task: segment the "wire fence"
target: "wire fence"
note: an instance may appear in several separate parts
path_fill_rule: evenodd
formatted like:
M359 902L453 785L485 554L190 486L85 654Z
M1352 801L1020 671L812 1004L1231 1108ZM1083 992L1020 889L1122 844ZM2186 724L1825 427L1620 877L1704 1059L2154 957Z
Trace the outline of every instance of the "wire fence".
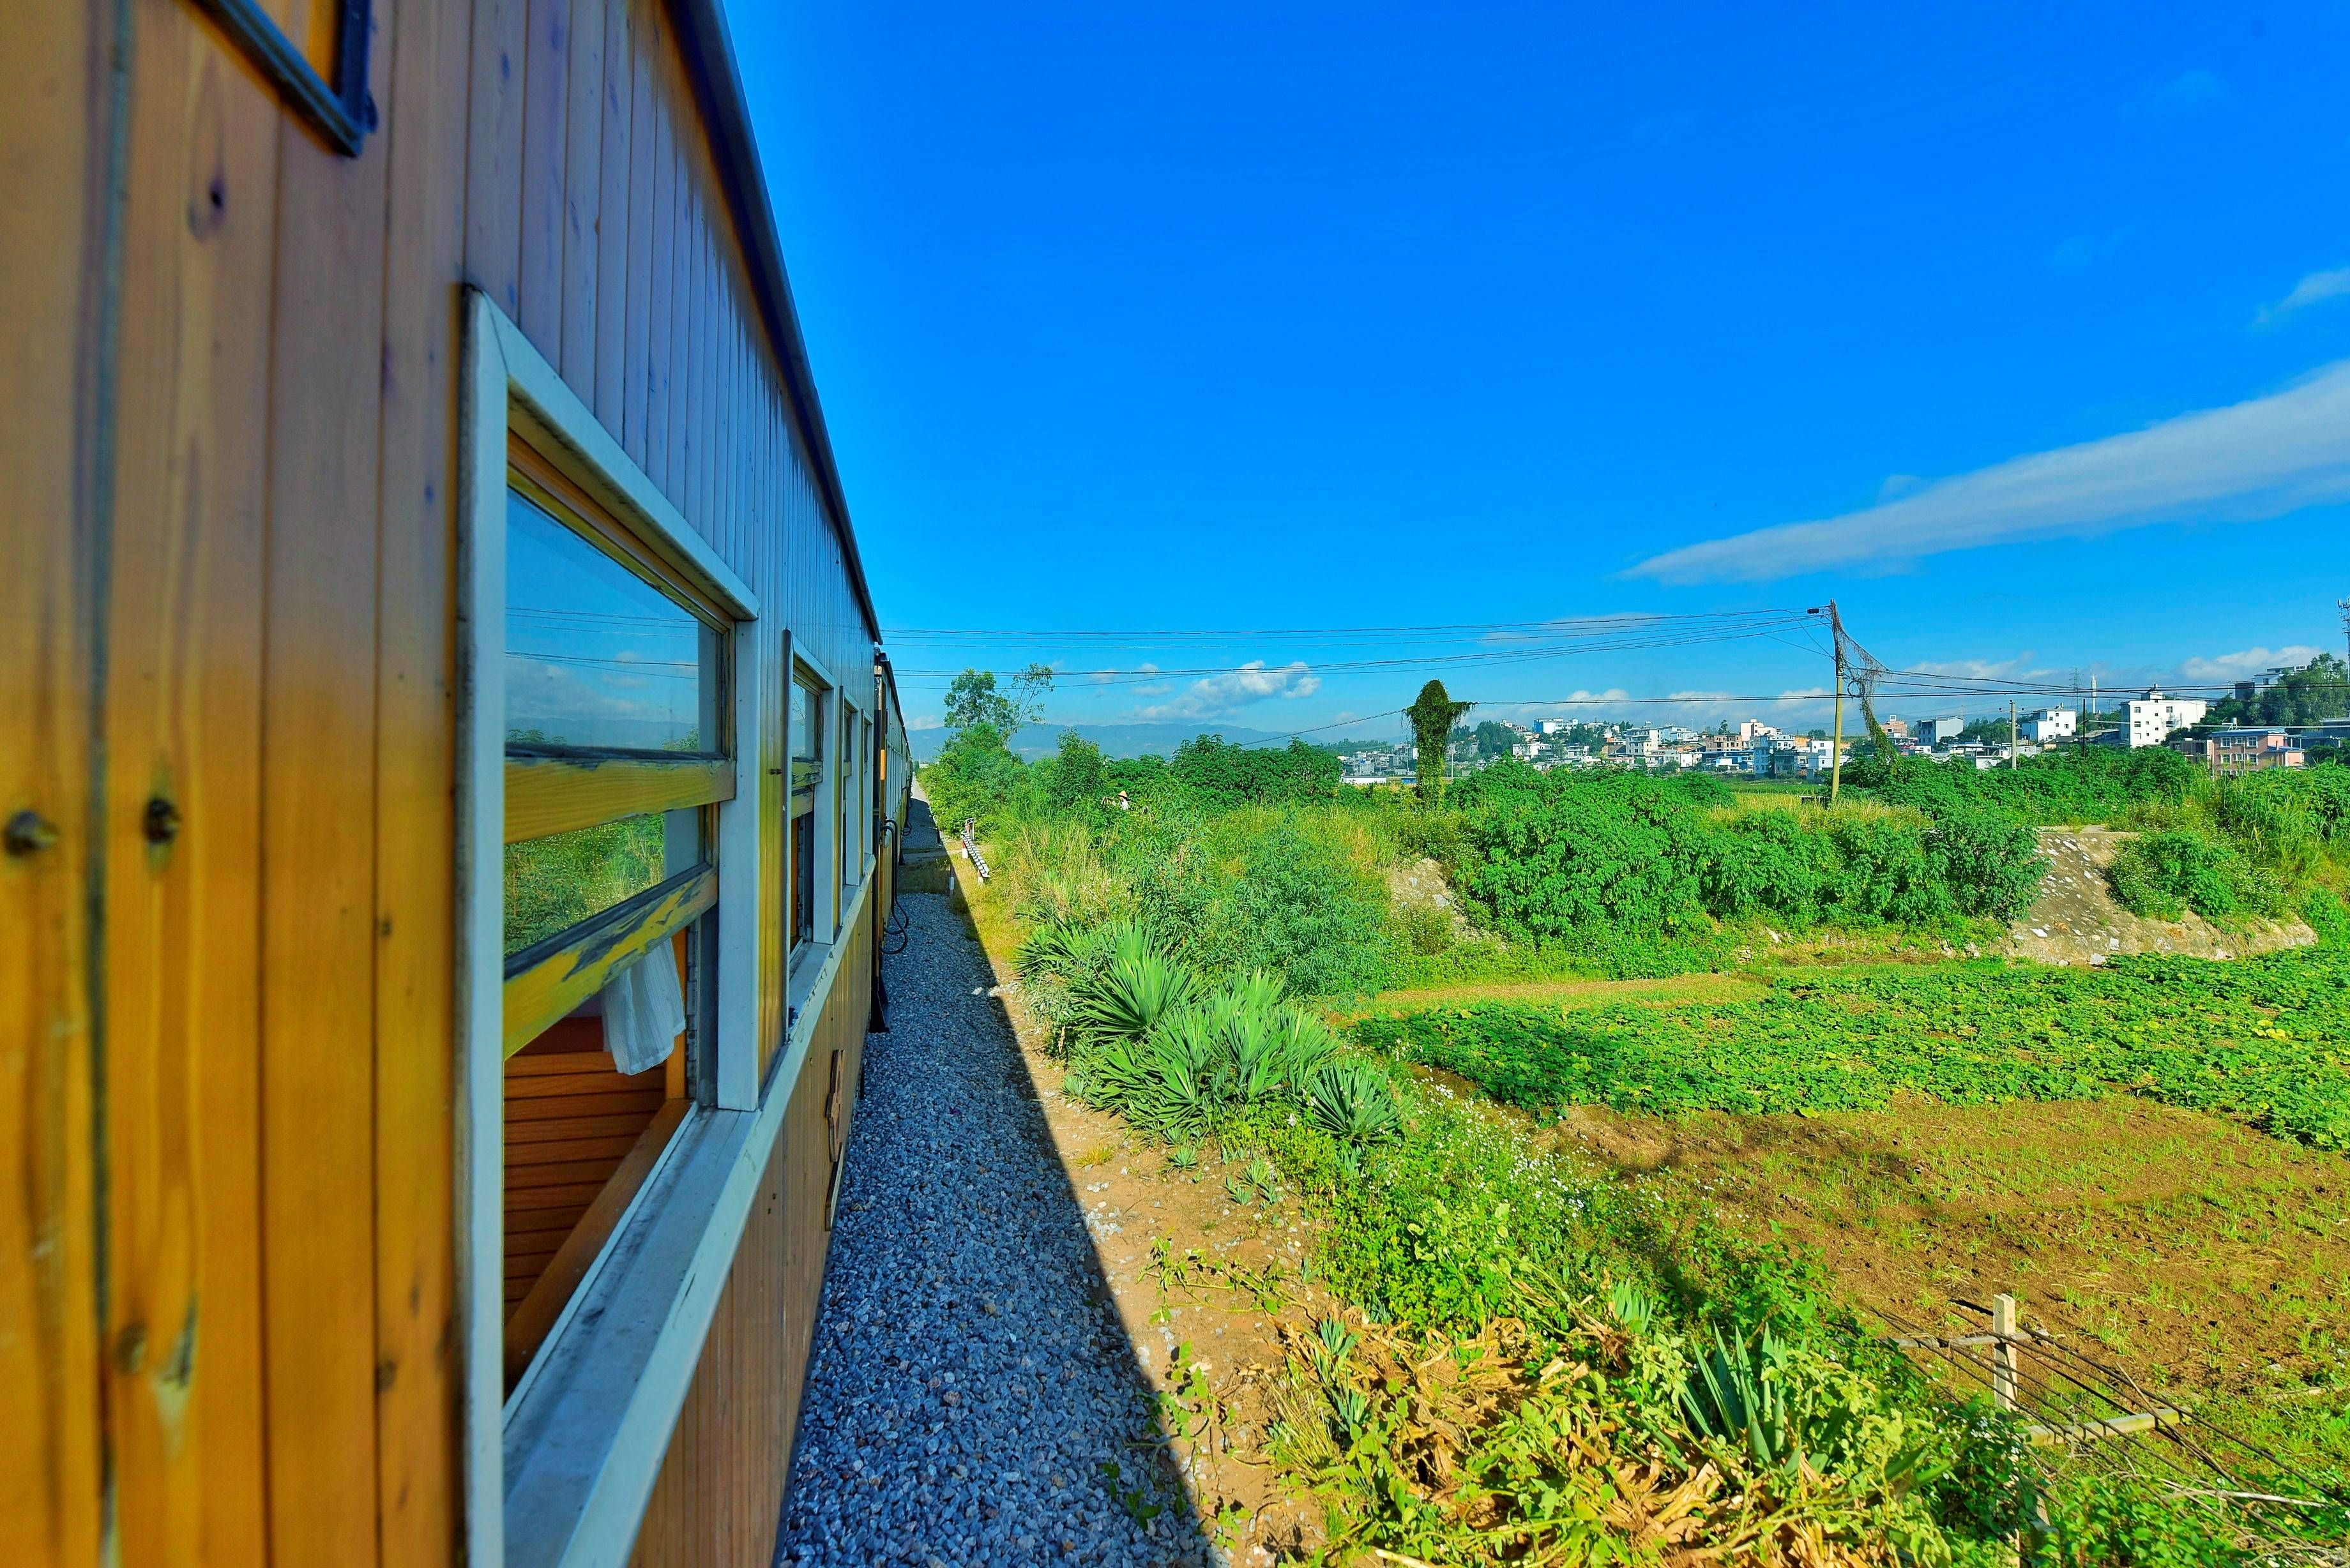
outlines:
M2238 1548L2261 1563L2350 1564L2350 1543L2343 1533L2349 1500L2266 1447L2199 1413L2183 1410L2155 1398L2129 1371L2084 1351L2075 1334L2022 1323L2014 1298L2001 1294L1987 1304L1959 1299L1950 1305L1980 1324L1955 1334L1936 1331L1888 1310L1876 1309L1890 1344L1903 1349L1920 1371L1962 1398L1988 1393L1994 1407L2019 1418L2025 1456L2046 1488L2064 1482L2132 1483L2178 1498L2220 1503L2236 1528Z

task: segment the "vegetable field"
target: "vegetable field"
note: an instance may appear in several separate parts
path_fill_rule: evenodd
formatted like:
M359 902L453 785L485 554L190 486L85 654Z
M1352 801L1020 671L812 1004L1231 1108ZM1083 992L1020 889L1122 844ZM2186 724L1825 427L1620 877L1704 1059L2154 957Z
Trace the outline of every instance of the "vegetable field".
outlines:
M1984 962L1897 971L1830 972L1778 981L1760 1001L1661 1007L1634 1003L1565 1012L1522 1006L1480 1004L1358 1023L1357 1038L1373 1048L1461 1075L1499 1101L1535 1110L1589 1104L1668 1116L1704 1110L1757 1113L1880 1109L1904 1093L1953 1104L2090 1099L2122 1092L2213 1112L2321 1147L2350 1148L2350 952L2331 946L2230 963L2188 959L2134 958L2098 969L2025 969Z

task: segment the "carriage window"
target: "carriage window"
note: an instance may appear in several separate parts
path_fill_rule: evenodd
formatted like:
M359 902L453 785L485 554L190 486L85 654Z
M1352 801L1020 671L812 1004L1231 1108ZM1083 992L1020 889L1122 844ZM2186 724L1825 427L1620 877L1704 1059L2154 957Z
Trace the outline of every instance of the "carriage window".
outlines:
M632 553L626 530L517 451L508 498L504 905L504 1278L506 1384L511 1390L560 1318L691 1102L693 1048L715 1006L716 808L735 788L725 703L727 622Z
M816 808L823 761L822 688L806 669L795 666L790 685L789 741L791 754L788 850L790 858L788 929L794 951L816 939Z
M680 752L718 751L720 628L685 608L605 550L524 494L510 493L506 673L508 740L581 748Z

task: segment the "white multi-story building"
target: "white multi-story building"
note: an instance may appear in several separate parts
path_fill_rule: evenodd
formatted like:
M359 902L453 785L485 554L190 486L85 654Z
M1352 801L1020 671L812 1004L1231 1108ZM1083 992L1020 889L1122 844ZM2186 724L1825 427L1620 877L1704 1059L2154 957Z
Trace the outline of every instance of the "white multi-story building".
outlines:
M2157 688L2139 698L2125 701L2122 705L2124 722L2120 729L2123 743L2133 749L2163 745L2174 731L2199 722L2208 712L2209 703L2204 700L2167 697Z
M1965 729L1965 721L1960 717L1945 717L1926 720L1918 727L1918 738L1927 745L1942 745L1957 740Z
M2076 710L2052 708L2034 712L2024 721L2021 728L2022 739L2037 743L2043 743L2074 737L2077 732L2078 713Z

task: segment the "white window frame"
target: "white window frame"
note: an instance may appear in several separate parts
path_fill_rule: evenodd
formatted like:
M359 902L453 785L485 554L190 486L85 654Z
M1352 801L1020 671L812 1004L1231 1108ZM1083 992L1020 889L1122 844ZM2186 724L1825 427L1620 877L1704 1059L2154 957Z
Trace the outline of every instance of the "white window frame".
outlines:
M812 985L814 971L825 961L818 955L837 946L843 927L844 903L842 886L825 872L834 859L838 822L830 804L837 771L844 765L839 753L838 717L843 688L828 667L790 637L785 669L802 668L819 683L814 722L819 736L821 762L816 784L812 854L817 874L811 877L811 889L820 907L811 914L811 938L795 965L788 994L789 1004L798 1006L804 986ZM786 836L786 877L796 874L788 862L789 842Z
M467 1561L483 1567L617 1568L626 1561L763 1170L750 1151L772 1147L788 1096L760 1103L756 953L764 909L756 769L764 715L755 639L757 598L632 461L511 319L479 290L467 290L460 411L455 1027L458 1053L456 1253ZM689 1114L514 1400L505 1397L503 1360L503 1084L505 573L509 430L513 428L621 519L670 567L734 618L730 671L738 791L718 808L718 1004L712 1023L709 1099Z

